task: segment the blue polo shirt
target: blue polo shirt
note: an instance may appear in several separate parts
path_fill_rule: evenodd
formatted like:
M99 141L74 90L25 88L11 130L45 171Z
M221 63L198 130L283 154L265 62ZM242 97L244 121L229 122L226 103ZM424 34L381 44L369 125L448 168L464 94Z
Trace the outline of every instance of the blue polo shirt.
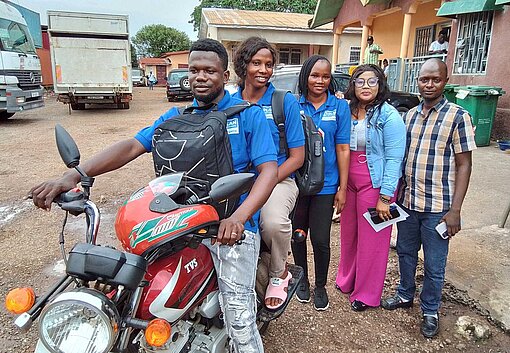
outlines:
M284 98L285 131L288 148L295 148L304 146L305 140L300 114L300 108L298 103L294 96L290 93L287 93ZM279 152L279 135L278 128L274 120L271 106L272 98L275 88L271 83L269 83L266 91L257 104L261 106L263 110L271 132L275 147L278 152L278 167L285 162L287 158L285 150ZM240 87L239 90L232 96L242 100L242 91Z
M324 187L318 194L326 195L327 194L336 194L339 181L339 174L336 153L336 144L350 144L350 109L346 100L337 98L328 91L328 97L325 103L316 110L314 106L303 96L300 96L299 103L304 113L310 116L316 125L324 140L324 160L325 164L324 168L325 176Z
M227 129L232 150L234 169L236 173L245 171L250 162L256 167L264 163L277 160L274 145L271 138L270 131L263 112L261 108L257 106L253 106L230 118ZM135 137L145 148L149 153L152 148L152 139L155 129L163 122L179 114L177 106L165 113L150 126L143 129L138 132ZM220 111L242 102L242 100L233 97L225 90L223 99L218 103L217 108ZM250 221L245 224L245 229L254 232L258 231L259 210L253 217L255 226L250 225ZM241 195L241 204L246 198L247 194ZM197 106L196 100L194 100L192 105Z

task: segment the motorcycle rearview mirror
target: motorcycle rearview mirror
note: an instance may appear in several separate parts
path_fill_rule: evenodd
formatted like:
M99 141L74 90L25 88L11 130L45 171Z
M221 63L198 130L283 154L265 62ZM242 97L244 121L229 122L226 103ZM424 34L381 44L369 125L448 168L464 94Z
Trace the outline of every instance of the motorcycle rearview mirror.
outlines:
M252 173L239 173L237 174L233 174L221 177L217 180L211 185L211 190L209 193L209 198L214 202L219 203L229 198L236 198L249 191L254 183L254 179L255 175Z
M80 153L78 148L75 142L69 133L59 123L55 127L55 134L57 147L60 155L62 159L68 168L74 168L78 166L80 161Z

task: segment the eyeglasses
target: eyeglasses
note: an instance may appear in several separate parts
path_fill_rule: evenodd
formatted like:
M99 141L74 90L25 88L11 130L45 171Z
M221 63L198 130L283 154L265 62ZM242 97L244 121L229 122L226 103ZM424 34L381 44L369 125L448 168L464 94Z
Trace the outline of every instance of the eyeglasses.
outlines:
M369 87L374 87L378 85L378 81L379 81L378 77L371 77L366 80L362 78L357 78L353 80L355 87L360 88L361 88L365 85L365 81L367 83Z

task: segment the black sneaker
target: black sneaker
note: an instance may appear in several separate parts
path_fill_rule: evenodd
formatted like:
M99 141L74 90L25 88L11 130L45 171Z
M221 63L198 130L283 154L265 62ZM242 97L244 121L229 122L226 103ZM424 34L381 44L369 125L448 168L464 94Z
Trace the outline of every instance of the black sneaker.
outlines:
M439 330L439 319L433 316L425 316L424 314L423 319L421 326L421 332L425 338L432 338L437 335L437 334Z
M329 301L327 293L325 287L316 287L314 291L314 306L315 310L319 311L323 311L329 308Z
M308 280L302 279L300 282L296 291L296 296L297 300L301 303L306 303L310 302L310 289Z

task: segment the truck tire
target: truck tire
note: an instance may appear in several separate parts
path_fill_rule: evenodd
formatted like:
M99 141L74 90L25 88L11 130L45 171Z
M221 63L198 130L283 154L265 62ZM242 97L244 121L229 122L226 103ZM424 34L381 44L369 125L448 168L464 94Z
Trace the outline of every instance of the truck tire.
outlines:
M6 120L13 116L16 113L0 112L0 120Z
M185 76L181 78L179 82L180 88L185 91L191 91L190 84L188 76Z
M129 102L124 102L126 103L117 103L117 108L120 109L129 109L130 105L129 106Z
M85 103L71 103L71 109L74 110L85 110Z

